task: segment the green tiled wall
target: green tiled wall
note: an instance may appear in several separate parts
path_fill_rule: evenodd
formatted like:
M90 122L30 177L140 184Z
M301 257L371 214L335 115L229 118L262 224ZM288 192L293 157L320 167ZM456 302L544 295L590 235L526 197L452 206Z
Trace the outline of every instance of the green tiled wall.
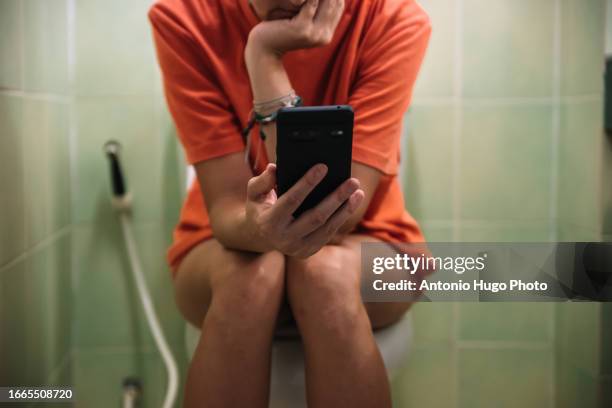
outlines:
M83 407L119 405L123 378L130 376L140 377L144 387L144 406L159 406L165 387L165 371L149 332L132 280L116 216L110 205L109 169L101 147L109 138L121 141L124 168L134 200L134 229L151 293L170 344L183 371L186 366L183 339L184 322L176 310L165 253L180 206L184 183L182 159L164 102L146 14L150 1L7 0L0 3L0 385L72 384L78 395L76 406Z
M184 376L183 322L175 308L164 255L180 206L183 188L182 161L163 98L146 15L150 0L3 0L0 4L0 362L0 384L73 384L79 394L76 407L118 406L122 379L134 375L143 379L146 406L156 406L162 398L165 374L146 326L131 278L117 222L109 202L108 167L102 152L102 143L111 138L122 142L125 169L134 199L133 217L136 236L156 307ZM421 0L433 20L433 36L406 122L403 176L407 205L431 241L533 241L595 239L612 235L609 189L604 182L612 176L612 148L601 138L601 58L603 54L603 0ZM597 305L423 303L414 307L414 350L392 390L397 407L553 407L594 406L610 396L598 391L611 387L612 357L603 345L612 342L610 307Z
M73 329L71 281L71 209L69 135L69 110L66 47L66 9L64 1L0 1L0 362L0 384L8 385L71 384L71 358L72 354L71 335Z
M405 116L404 189L408 209L419 220L429 241L501 241L601 240L603 225L611 225L612 191L608 186L612 171L612 146L602 135L602 77L604 25L604 0L558 0L530 1L478 0L421 0L433 21L433 34L409 113ZM394 399L397 406L452 407L604 407L605 386L610 384L610 371L599 365L611 360L602 329L610 315L600 304L470 303L454 304L417 304L413 310L415 326L414 352L407 362L407 371L394 382Z

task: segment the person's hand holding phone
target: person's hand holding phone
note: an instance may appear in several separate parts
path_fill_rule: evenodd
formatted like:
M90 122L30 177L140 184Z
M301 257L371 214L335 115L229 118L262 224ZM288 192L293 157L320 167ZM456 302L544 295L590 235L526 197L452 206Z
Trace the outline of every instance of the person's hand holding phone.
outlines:
M313 167L290 189L278 198L274 189L276 182L276 166L270 163L263 173L250 179L247 188L246 215L247 221L259 237L264 240L273 248L288 256L304 258L312 255L332 240L338 230L357 209L365 197L357 179L351 178L342 183L335 191L313 208L304 212L296 219L292 215L308 195L325 177L327 170L326 165L320 164Z

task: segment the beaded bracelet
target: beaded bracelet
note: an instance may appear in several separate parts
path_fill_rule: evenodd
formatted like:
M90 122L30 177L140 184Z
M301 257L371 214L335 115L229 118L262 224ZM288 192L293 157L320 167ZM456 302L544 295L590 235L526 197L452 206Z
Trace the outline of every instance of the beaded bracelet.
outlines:
M245 162L248 162L251 142L249 135L256 121L259 125L259 136L262 141L266 141L266 135L263 130L262 126L276 121L278 114L278 110L283 107L289 107L302 106L302 97L295 95L292 90L291 98L290 100L282 101L288 96L284 96L271 101L268 101L263 104L270 104L273 102L277 102L277 108L271 113L264 115L257 112L253 109L250 114L250 118L246 126L241 133L246 145L245 150ZM258 149L255 161L255 165L259 158L259 149ZM261 106L262 104L257 104Z

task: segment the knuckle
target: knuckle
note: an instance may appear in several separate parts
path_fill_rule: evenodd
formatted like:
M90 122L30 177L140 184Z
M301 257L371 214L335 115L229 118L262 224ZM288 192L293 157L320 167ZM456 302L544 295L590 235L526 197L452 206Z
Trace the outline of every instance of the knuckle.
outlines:
M303 24L297 27L297 33L302 39L306 39L306 40L310 38L312 31L312 30L310 26L311 25Z
M333 32L332 34L331 30L326 30L321 36L321 43L324 45L331 43L333 36Z
M287 197L287 204L291 206L291 207L295 207L299 205L301 202L300 197L299 197L295 194L289 194Z
M319 226L325 223L326 219L325 215L322 211L318 210L313 210L313 212L311 216L311 225L315 226Z
M336 230L337 230L339 225L337 220L333 220L335 221L328 223L325 227L325 234L327 238L331 238L331 236L335 234Z
M318 46L325 45L325 41L324 43L325 38L323 33L318 33L313 36L313 43Z
M255 188L256 182L257 182L256 177L253 177L249 179L247 183L247 191L251 191Z

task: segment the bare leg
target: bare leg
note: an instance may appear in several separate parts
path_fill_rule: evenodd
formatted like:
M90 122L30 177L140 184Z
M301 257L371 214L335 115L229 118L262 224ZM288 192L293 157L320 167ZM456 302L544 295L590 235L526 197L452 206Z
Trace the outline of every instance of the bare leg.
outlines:
M327 245L316 254L304 260L289 258L287 262L287 290L290 303L304 343L308 407L391 407L390 389L385 367L372 333L372 327L386 326L397 320L408 309L409 304L372 304L369 308L373 318L371 322L367 310L361 300L360 291L360 276L361 272L360 245L361 240L373 241L371 237L354 235L348 237L339 245Z
M202 334L189 369L185 392L185 407L268 407L269 393L271 345L276 321L284 289L284 258L281 253L273 252L259 255L225 249L216 240L212 239L201 244L188 254L178 270L175 283L177 304L185 317L193 324L202 328Z

